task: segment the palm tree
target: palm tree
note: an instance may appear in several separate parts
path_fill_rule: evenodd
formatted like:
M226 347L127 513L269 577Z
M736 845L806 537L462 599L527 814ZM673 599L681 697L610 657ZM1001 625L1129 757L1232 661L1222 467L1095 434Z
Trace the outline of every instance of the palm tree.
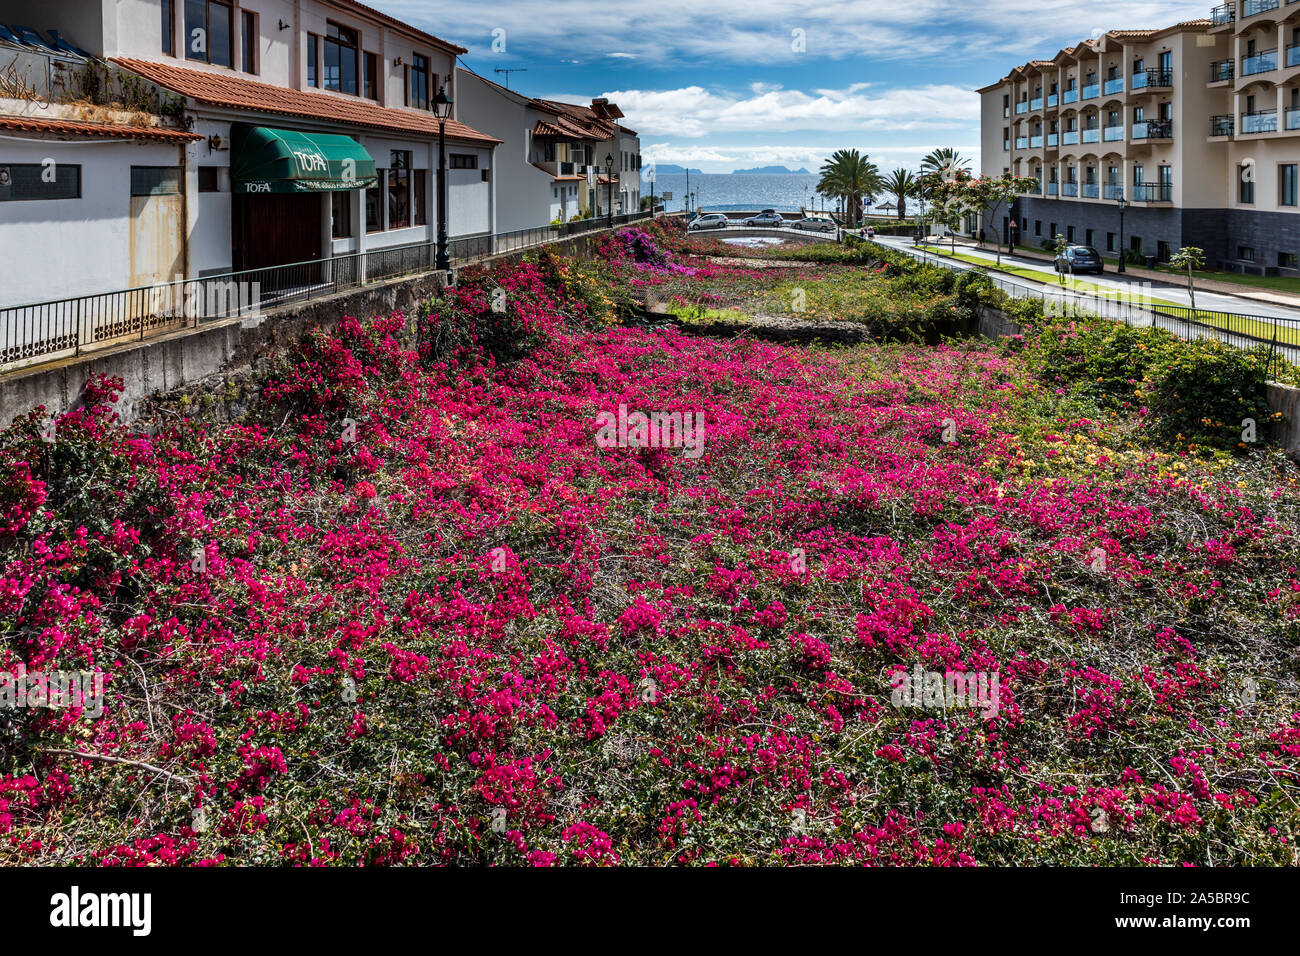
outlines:
M952 178L962 173L970 173L970 160L962 156L954 149L950 147L944 147L933 150L925 156L921 163L921 175L932 174L943 175L951 170Z
M896 197L898 217L901 221L906 216L906 200L916 194L918 180L911 171L902 168L894 170L886 179L883 184L884 191Z
M820 177L817 187L819 192L839 198L844 218L851 228L860 221L863 196L874 193L880 188L881 182L878 167L856 149L846 150L836 150L820 170Z

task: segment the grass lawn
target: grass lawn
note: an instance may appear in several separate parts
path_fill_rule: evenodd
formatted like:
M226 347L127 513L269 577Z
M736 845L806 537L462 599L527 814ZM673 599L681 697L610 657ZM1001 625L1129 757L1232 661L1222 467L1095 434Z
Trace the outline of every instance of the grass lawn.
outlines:
M1300 294L1300 278L1276 276L1257 276L1215 271L1199 271L1193 273L1194 279L1224 282L1263 289ZM1185 279L1187 273L1170 267L1157 265L1155 270Z

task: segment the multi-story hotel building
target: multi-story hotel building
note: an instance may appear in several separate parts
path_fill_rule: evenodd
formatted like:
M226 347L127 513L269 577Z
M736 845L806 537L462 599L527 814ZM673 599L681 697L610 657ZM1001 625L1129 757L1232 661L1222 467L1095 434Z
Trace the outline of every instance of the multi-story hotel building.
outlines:
M1183 245L1203 248L1212 267L1259 274L1300 275L1300 0L1236 0L1213 10L1210 17L1155 30L1114 30L1016 68L1000 81L982 89L982 172L988 176L1008 172L1037 179L1038 189L998 212L997 233L1003 239L1014 215L1023 244L1040 244L1058 234L1116 255L1122 246L1163 261ZM1118 199L1127 201L1122 241Z

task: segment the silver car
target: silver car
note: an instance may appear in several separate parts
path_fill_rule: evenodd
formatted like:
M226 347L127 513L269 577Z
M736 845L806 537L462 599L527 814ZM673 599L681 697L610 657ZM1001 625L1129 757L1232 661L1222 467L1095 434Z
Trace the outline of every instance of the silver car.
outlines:
M825 232L830 233L836 231L836 224L832 219L825 217L807 217L792 223L794 227L803 230Z
M743 220L744 226L757 227L779 227L785 224L784 218L778 213L773 210L764 210L757 215Z
M715 228L726 228L729 224L728 218L723 214L706 214L696 218L688 226L688 230L699 230Z

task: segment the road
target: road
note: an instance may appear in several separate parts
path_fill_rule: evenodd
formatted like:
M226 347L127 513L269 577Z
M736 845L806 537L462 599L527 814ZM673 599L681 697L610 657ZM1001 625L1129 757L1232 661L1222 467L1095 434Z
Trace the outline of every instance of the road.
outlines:
M1197 291L1196 304L1199 309L1256 316L1285 318L1300 321L1300 307L1292 307L1259 300L1203 291ZM1190 299L1185 287L1152 283L1139 279L1120 278L1111 270L1100 276L1081 274L1080 279L1108 289L1123 291L1134 296L1144 295L1190 307ZM1042 274L1046 281L1056 282L1056 276L1052 266L1037 260L1003 254L1002 263ZM874 241L883 245L903 249L913 249L911 237L879 236ZM993 252L959 244L957 252L987 260L992 266L997 258ZM964 269L973 268L971 264L958 260L947 260L953 266Z

